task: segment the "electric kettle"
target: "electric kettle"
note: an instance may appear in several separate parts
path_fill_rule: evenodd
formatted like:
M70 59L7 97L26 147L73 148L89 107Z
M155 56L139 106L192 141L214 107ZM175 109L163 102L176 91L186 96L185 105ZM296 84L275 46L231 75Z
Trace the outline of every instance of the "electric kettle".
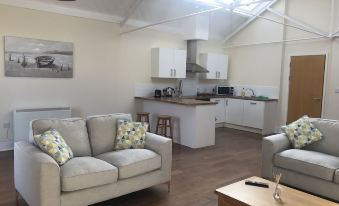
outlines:
M168 97L172 97L175 92L175 89L171 87L166 87L168 88L164 88L163 91L163 96Z

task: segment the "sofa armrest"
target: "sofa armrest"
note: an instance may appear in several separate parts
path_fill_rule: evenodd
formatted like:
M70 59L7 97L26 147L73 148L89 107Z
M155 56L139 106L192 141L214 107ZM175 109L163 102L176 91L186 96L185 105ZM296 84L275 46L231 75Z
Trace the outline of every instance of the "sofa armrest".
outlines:
M39 149L31 144L27 142L17 142L14 146L14 176L15 188L21 195L29 205L41 206L45 205L54 206L60 206L60 197L61 193L60 182L60 168L56 161L48 155L44 153Z
M151 133L147 133L146 135L146 139L145 148L153 151L161 155L162 163L161 169L169 179L169 181L171 176L172 162L172 140L168 138Z
M273 162L274 156L275 154L291 148L291 146L290 142L286 136L285 134L278 134L276 135L268 136L263 139L262 148L262 177L269 179L273 179Z

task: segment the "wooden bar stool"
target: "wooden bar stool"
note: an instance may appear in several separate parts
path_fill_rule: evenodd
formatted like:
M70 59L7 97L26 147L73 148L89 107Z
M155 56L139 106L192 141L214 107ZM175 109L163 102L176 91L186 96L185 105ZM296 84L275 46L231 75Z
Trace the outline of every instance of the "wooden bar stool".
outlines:
M145 112L141 112L137 113L137 121L140 122L144 122L148 123L149 127L148 125L148 131L150 131L150 127L149 114L151 113Z
M158 134L166 137L173 138L173 134L171 118L173 117L166 115L159 115L158 118L156 130L156 134ZM167 129L169 129L170 134L168 136L167 133Z

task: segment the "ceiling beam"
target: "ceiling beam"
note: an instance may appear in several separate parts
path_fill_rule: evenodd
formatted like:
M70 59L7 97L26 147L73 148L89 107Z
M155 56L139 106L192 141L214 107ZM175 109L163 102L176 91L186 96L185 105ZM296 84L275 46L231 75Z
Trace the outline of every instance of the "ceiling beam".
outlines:
M226 37L223 42L225 43L226 42L241 31L251 23L260 15L268 9L266 8L268 8L275 4L278 0L274 0L272 1L266 6L258 11L257 14L254 15L239 27L230 34L227 36Z
M120 23L120 27L123 27L134 13L135 13L136 10L142 2L144 0L134 0L128 9L123 20Z
M195 16L203 14L209 13L220 10L225 9L224 7L218 7L211 9L194 13L173 18L167 19L154 23L140 27L133 29L122 32L119 34L121 35L137 31L144 29L161 24L162 24L166 23L180 20L194 16Z
M330 37L330 35L326 34L311 26L305 23L301 22L301 21L286 15L280 12L270 8L267 8L268 11L278 16L288 20L289 21L295 24L304 28L309 31L324 37Z

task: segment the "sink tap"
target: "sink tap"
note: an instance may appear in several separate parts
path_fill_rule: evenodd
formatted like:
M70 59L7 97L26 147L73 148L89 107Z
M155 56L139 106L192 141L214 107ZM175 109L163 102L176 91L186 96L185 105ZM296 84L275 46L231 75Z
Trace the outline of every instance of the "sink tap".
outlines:
M178 96L180 99L183 95L183 81L181 80L179 80L178 87L177 92L178 90Z
M255 97L256 96L254 90L250 88L245 89L249 91L252 93L251 97Z

